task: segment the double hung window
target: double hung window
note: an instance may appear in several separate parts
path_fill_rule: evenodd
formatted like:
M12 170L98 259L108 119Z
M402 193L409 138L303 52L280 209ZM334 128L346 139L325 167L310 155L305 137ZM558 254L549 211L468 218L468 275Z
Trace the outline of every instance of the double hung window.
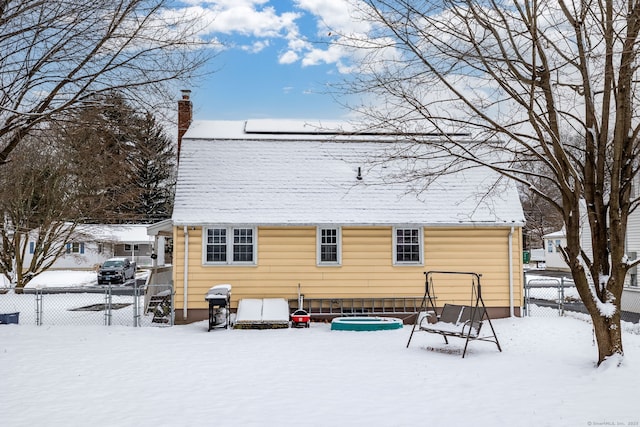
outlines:
M341 232L340 228L318 228L317 241L318 265L340 265L341 261Z
M204 262L207 264L247 264L251 265L255 264L256 252L256 237L254 228L241 228L228 227L224 228L205 228L205 245Z
M422 264L423 260L423 233L421 228L394 228L394 264L399 265L411 265Z
M84 254L84 243L73 242L71 243L67 243L66 248L66 253L69 254Z

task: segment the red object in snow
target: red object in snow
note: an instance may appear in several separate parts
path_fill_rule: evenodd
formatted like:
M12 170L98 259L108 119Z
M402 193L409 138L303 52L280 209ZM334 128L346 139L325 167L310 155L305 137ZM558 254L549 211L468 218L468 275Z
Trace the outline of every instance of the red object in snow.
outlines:
M310 323L310 316L305 310L299 309L294 312L291 316L292 327L309 327Z

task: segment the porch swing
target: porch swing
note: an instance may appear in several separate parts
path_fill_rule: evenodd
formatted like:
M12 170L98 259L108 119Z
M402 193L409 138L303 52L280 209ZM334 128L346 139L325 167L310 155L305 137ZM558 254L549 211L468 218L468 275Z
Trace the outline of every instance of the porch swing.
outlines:
M464 358L470 340L494 342L497 346L499 351L502 351L482 297L481 291L480 274L468 272L430 271L425 273L425 293L415 320L412 331L406 346L408 349L415 330L442 335L447 345L449 336L465 339L465 344L462 356ZM436 306L436 296L434 292L433 279L434 275L456 275L469 276L471 280L471 297L469 305L460 305L445 303L440 311ZM489 324L491 335L480 335L481 327L485 321Z

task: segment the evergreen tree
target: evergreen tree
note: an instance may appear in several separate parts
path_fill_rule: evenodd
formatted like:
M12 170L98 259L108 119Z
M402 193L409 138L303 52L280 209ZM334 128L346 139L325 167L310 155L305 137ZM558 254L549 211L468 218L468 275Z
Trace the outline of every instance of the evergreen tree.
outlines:
M77 181L78 208L84 212L88 222L116 223L153 222L167 218L171 215L175 167L175 155L172 141L151 113L140 113L118 93L113 93L96 100L90 106L79 111L68 124L59 130L66 149L72 152L69 157L73 159L73 179Z
M137 198L130 209L130 213L141 221L155 222L170 217L172 209L173 191L175 180L175 153L173 143L151 113L147 113L136 118L138 125L129 159L131 168L132 187L136 189Z

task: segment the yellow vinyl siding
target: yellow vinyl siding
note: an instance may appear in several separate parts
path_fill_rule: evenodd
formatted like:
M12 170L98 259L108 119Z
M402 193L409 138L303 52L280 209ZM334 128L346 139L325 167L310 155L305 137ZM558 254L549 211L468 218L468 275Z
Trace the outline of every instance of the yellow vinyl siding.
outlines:
M508 227L502 228L424 228L424 266L393 266L393 252L392 227L342 227L342 264L338 266L318 266L316 255L316 227L257 227L257 266L203 265L202 229L197 227L189 231L188 309L206 308L204 297L210 286L229 282L232 286L232 306L236 307L238 299L275 297L296 298L298 282L306 298L398 297L409 296L422 296L424 292L424 270L468 271L481 273L483 295L487 306L509 306L508 249ZM443 277L435 284L439 303L445 302L468 303L470 296L469 278L459 279ZM183 308L184 237L182 228L174 228L174 281L176 289L176 308ZM514 303L517 308L522 300L521 285L522 270L520 229L516 228L513 237Z
M428 229L425 233L425 254L427 270L462 271L481 273L482 295L487 306L500 306L505 307L509 305L508 235L511 228L504 228L469 228L465 229L445 228ZM470 278L461 276L435 276L434 287L439 299L462 304L470 302ZM513 253L514 305L519 306L522 299L521 285L522 271L520 229L515 228L513 235Z

